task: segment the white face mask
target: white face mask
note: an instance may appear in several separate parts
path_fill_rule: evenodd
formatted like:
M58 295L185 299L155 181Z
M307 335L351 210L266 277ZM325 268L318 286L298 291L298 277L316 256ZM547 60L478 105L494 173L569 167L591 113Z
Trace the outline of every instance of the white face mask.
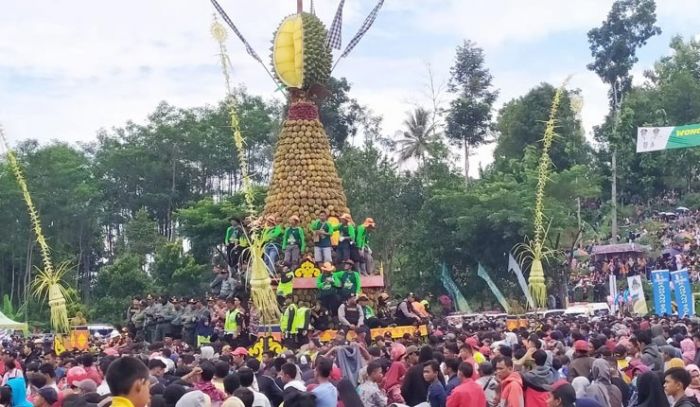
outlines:
M637 386L637 382L638 376L634 376L634 377L631 382L632 386L636 387Z

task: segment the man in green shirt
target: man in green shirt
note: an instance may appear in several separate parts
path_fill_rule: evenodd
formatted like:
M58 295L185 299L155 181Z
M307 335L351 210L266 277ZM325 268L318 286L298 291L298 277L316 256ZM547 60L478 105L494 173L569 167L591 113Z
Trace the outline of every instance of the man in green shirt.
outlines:
M350 259L355 245L356 234L355 227L350 214L344 212L340 217L341 224L337 228L340 235L337 250L338 257L337 261L340 262Z
M322 210L319 214L319 218L310 223L310 228L313 232L314 250L314 260L318 265L326 262L332 262L332 257L331 236L335 229L328 221L328 213Z
M281 249L284 251L284 264L287 265L294 271L299 267L300 263L301 254L305 251L306 247L304 231L299 225L300 220L297 215L294 215L289 218L289 225L284 232Z
M370 275L374 273L374 267L372 253L369 243L370 232L375 229L375 221L371 218L366 218L363 224L359 225L356 230L356 237L355 242L359 260L359 270L362 275Z
M359 273L353 270L354 262L350 259L343 261L343 270L337 272L333 274L337 286L339 290L339 295L340 301L345 301L351 294L358 295L361 293L361 281Z
M265 243L264 250L264 259L271 273L276 274L276 266L283 238L283 226L277 222L277 216L271 215L266 218L266 224L263 233L263 238Z
M240 242L244 235L241 224L239 219L233 217L229 218L230 226L227 228L225 238L226 251L229 269L229 272L233 273L233 271L237 269L239 259L241 252Z
M329 262L320 265L321 275L320 273L317 279L317 285L318 291L317 295L319 301L328 312L333 316L337 315L338 302L337 289L337 281L334 276L335 267Z

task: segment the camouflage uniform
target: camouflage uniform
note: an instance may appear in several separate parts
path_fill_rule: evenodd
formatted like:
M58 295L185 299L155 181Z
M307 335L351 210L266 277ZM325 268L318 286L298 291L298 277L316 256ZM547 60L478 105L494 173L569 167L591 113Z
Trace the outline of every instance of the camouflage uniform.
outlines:
M156 321L156 326L155 333L154 342L161 342L165 337L170 335L171 327L171 323L175 316L175 308L170 302L160 305L160 306L155 313Z

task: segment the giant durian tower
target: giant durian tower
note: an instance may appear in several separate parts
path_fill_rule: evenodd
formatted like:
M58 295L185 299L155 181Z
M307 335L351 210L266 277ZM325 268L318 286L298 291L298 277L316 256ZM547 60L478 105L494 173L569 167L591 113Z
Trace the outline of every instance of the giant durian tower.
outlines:
M323 209L333 217L348 212L345 194L332 157L330 144L322 124L319 120L318 108L311 96L316 90L326 85L330 76L332 60L331 50L326 43L326 27L315 15L301 11L284 19L275 33L272 50L272 63L277 80L288 90L290 97L289 110L278 139L274 157L272 178L264 209L265 215L278 215L286 221L292 215L300 216L301 225L307 226Z

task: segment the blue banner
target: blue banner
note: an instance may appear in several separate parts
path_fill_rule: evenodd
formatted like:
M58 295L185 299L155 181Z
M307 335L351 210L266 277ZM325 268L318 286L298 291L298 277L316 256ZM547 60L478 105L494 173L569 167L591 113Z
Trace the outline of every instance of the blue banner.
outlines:
M670 277L669 270L653 270L651 273L651 279L653 292L654 306L654 311L656 315L672 315L672 303L670 283Z
M694 315L694 302L687 269L678 271L671 272L671 276L674 286L675 296L678 308L678 314L681 318Z

